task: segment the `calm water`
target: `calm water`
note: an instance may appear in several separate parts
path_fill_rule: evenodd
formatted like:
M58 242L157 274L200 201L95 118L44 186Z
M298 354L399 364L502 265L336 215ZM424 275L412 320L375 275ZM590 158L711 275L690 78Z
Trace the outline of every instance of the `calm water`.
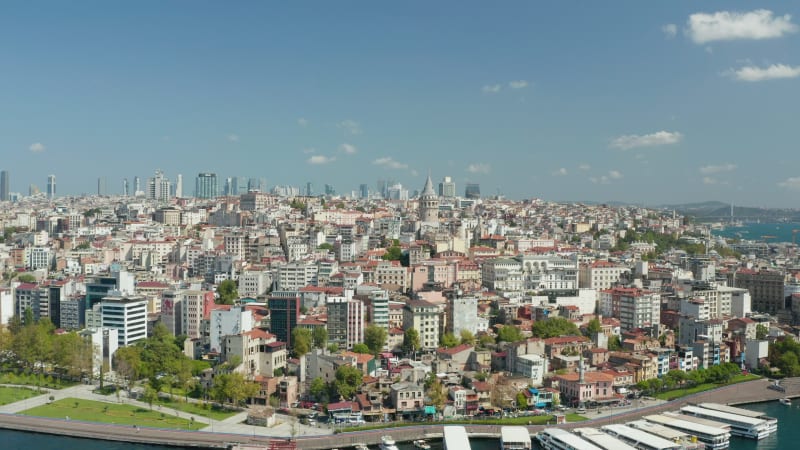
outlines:
M783 242L792 242L792 229L796 229L800 228L800 224L790 223L748 223L741 227L727 227L723 230L714 230L713 235L728 238L738 238L750 240L762 240L762 236L775 236L775 239L769 239L766 241L770 243Z
M40 434L0 430L0 449L65 450L77 449L84 450L164 450L175 449L175 447L169 447L69 438ZM778 433L764 440L758 441L733 437L731 441L730 450L771 450L800 448L800 401L796 400L794 405L790 407L782 405L776 401L743 406L748 409L760 411L778 419ZM498 440L472 439L472 450L495 450L499 448ZM433 450L438 450L442 449L441 442L431 442ZM410 450L414 447L409 444L399 444L400 450Z

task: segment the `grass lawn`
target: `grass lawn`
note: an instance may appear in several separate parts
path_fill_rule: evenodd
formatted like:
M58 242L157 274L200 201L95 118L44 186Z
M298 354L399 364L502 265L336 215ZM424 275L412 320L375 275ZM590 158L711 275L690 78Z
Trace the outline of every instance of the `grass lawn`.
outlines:
M21 412L24 415L64 419L68 417L72 420L129 425L137 425L142 427L163 428L174 428L190 430L197 430L207 425L191 421L187 418L172 416L126 404L116 404L71 398L67 398Z
M545 425L549 423L555 423L555 418L551 415L543 415L539 416L512 417L497 419L471 420L448 420L432 422L400 422L384 423L353 427L345 427L340 430L343 432L362 431L376 429L427 425L431 424L440 425L456 424L467 425ZM587 420L587 418L576 414L567 414L566 418L568 422L577 422Z
M713 389L724 386L728 384L732 384L759 379L761 376L752 374L744 375L739 374L733 377L729 383L725 384L707 383L701 384L688 388L683 388L659 393L653 396L656 398L669 401L689 395Z
M13 384L20 385L37 386L54 389L60 389L76 385L79 383L54 378L47 376L43 376L32 374L16 374L12 372L4 372L0 374L0 384Z
M232 416L240 412L220 408L220 407L209 404L205 408L202 403L190 403L185 402L181 399L176 398L170 399L161 397L158 401L153 403L185 412L191 415L201 416L216 420L222 420Z
M0 386L0 405L5 405L43 394L33 389L12 387L6 387Z

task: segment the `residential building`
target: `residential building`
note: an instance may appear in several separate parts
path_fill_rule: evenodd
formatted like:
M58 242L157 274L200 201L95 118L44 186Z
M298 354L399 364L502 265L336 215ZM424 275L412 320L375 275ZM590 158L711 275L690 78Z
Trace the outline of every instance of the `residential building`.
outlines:
M364 305L361 300L352 298L353 292L347 289L344 296L329 296L327 299L327 326L329 342L337 344L342 348L351 348L358 343L363 343L364 339L364 323L365 319L364 312Z
M517 355L515 371L530 379L530 385L536 387L542 386L545 374L547 373L548 369L547 359L540 355L533 354Z
M623 332L633 329L640 328L645 329L649 328L657 330L660 324L660 311L661 301L658 293L643 290L636 288L615 287L600 292L600 302L599 306L600 312L603 316L613 317L620 320L620 327Z
M271 332L276 335L278 341L285 342L290 349L292 345L291 336L292 331L297 325L300 314L300 307L301 301L299 295L289 295L283 296L271 296L268 300L268 307L270 314Z
M476 297L461 297L455 296L449 300L447 312L447 329L457 337L459 337L462 331L467 331L475 335L478 330L478 302Z
M215 173L199 173L196 179L195 197L202 199L212 199L218 197L218 188L217 177Z
M425 350L431 350L437 348L439 344L440 320L440 311L437 305L421 300L409 300L404 307L403 326L404 329L415 328L419 334L421 348Z
M147 301L144 297L131 295L127 296L112 292L109 296L105 297L90 310L87 310L87 316L86 323L88 328L98 329L103 328L112 328L118 330L118 347L124 347L135 343L147 337Z

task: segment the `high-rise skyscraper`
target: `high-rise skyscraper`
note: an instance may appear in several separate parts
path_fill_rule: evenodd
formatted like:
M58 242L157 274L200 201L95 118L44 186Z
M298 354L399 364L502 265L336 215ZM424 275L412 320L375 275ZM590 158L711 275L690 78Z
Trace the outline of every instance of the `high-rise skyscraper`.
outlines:
M183 187L182 174L178 174L176 178L175 189L175 197L179 198L183 198L182 187Z
M139 176L135 176L134 179L134 196L137 195L139 195L139 192L141 192L141 185L140 178Z
M335 188L331 185L329 184L325 184L324 187L324 191L326 196L330 195L331 196L336 195L336 193Z
M310 196L309 197L313 195L313 185L310 181L306 183L306 196Z
M478 183L467 183L465 189L465 198L470 199L479 199L481 195L480 192L480 187Z
M162 171L157 170L154 177L148 179L147 193L147 198L159 201L169 201L171 184L168 178L165 177Z
M196 186L195 195L197 198L210 199L217 197L217 178L215 173L199 173L196 179Z
M369 196L369 189L367 184L361 184L360 187L360 197L363 199L367 199Z
M56 179L55 175L52 175L52 174L48 176L47 181L47 198L49 199L53 199L56 195Z
M445 176L439 184L439 197L452 198L456 196L456 188L455 183L450 176Z
M125 178L123 179L122 188L122 192L124 197L128 197L130 195L129 182L127 178Z
M10 175L7 170L3 170L0 174L0 201L8 201L10 197Z
M105 177L98 177L97 184L97 195L100 196L106 196L108 195L107 184L107 178Z

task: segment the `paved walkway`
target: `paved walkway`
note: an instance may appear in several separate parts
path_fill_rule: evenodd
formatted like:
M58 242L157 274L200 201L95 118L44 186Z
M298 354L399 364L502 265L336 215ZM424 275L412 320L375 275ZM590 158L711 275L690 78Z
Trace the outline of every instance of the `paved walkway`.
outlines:
M247 417L247 410L221 420L214 420L206 417L195 415L166 406L154 405L153 409L162 413L183 418L193 417L195 422L208 425L200 430L205 432L226 433L255 436L267 436L284 438L333 434L331 429L307 426L300 423L290 416L278 414L276 418L276 424L271 427L263 427L244 424ZM93 392L96 386L82 384L59 390L51 390L43 389L43 394L13 403L0 406L0 414L16 414L35 407L47 404L51 395L57 400L68 398L73 398L110 403L124 403L150 410L150 404L129 398L126 391L120 391L119 401L115 394L104 395Z

